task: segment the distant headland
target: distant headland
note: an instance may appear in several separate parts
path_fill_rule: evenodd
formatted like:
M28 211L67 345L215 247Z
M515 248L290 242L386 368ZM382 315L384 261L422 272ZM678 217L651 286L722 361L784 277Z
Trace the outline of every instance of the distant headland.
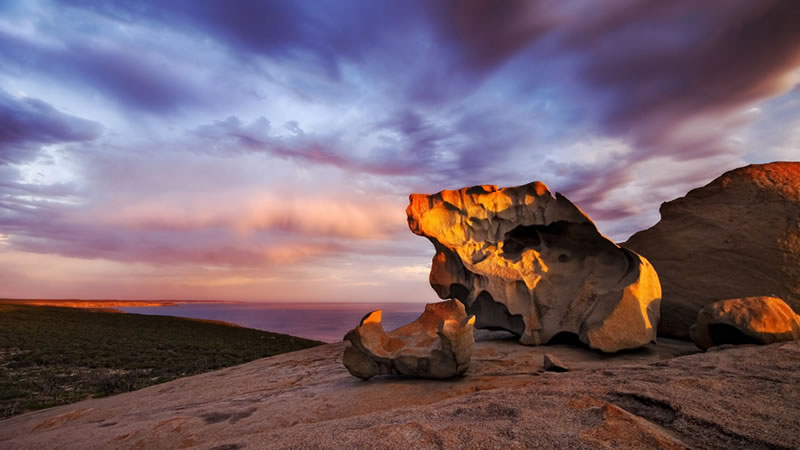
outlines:
M121 300L107 299L95 300L73 299L4 299L0 298L0 303L9 304L20 304L36 306L50 306L80 308L104 308L127 307L150 307L177 306L183 304L210 304L239 303L235 301L215 300Z

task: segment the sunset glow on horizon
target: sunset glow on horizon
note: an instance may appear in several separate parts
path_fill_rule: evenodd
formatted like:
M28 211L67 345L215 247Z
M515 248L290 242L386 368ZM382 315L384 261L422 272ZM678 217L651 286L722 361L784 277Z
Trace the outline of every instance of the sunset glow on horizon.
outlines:
M607 3L532 1L182 1L13 0L0 3L0 298L207 299L260 301L431 302L438 298L427 282L433 246L407 229L409 195L484 184L510 186L539 181L568 197L596 222L601 232L618 242L658 221L658 206L745 164L800 159L800 3L791 1L666 2L621 0Z

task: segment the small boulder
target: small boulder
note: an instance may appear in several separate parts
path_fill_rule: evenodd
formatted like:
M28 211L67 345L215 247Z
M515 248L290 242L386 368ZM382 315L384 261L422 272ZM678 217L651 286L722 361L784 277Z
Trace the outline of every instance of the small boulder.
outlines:
M773 297L747 297L720 301L706 306L698 314L697 323L689 329L691 337L699 349L706 350L710 347L728 344L767 344L800 339L800 317L783 300Z
M464 306L455 299L437 303L427 304L422 315L414 322L389 332L384 331L381 321L381 310L374 311L366 315L357 327L346 334L345 339L352 344L344 350L343 362L348 371L354 376L364 379L377 375L401 375L414 377L442 379L464 374L469 366L474 342L473 331L475 316L467 317Z
M555 356L548 353L544 355L544 361L543 366L546 371L557 372L564 372L568 371L567 366L563 363Z

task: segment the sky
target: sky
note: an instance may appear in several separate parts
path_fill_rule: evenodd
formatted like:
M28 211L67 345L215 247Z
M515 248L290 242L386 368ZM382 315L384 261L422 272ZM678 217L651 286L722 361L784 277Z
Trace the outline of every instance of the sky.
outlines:
M618 242L658 221L658 206L710 181L727 170L753 163L800 158L800 2L763 0L511 1L192 0L90 1L0 0L0 298L212 299L275 301L436 302L427 280L433 246L408 230L405 213L409 193L428 193L480 184L511 186L538 180L571 199L594 219L601 232Z

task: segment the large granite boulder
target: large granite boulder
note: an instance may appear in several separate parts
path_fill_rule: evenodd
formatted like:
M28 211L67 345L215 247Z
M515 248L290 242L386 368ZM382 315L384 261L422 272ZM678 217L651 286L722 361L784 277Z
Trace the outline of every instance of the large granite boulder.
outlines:
M381 310L368 313L356 328L347 333L345 339L352 344L345 349L343 359L344 365L351 374L362 379L368 379L376 375L400 375L425 378L442 379L464 374L468 370L474 341L473 332L474 316L467 317L464 306L454 300L431 304L427 304L422 315L413 322L390 332L384 331L381 321Z
M704 187L692 190L684 197L662 204L660 221L650 229L636 233L623 245L647 257L657 270L663 290L662 311L658 334L685 339L700 310L704 306L723 299L759 296L778 296L795 310L800 310L800 162L779 162L767 164L752 165L727 172Z
M769 344L800 339L800 317L781 299L773 297L749 297L745 298L724 300L707 305L698 313L697 323L690 328L691 338L700 349L705 350L710 347L726 344Z
M458 298L466 307L467 313L477 315L476 327L507 330L518 335L521 343L532 345L544 344L560 333L573 333L592 348L610 352L641 346L655 340L661 293L658 277L649 262L632 251L618 246L599 233L594 224L582 211L560 194L553 195L543 183L535 182L526 185L499 189L495 186L478 186L456 190L446 190L432 195L412 194L407 212L409 225L413 233L429 238L435 248L430 277L430 284L441 298Z

